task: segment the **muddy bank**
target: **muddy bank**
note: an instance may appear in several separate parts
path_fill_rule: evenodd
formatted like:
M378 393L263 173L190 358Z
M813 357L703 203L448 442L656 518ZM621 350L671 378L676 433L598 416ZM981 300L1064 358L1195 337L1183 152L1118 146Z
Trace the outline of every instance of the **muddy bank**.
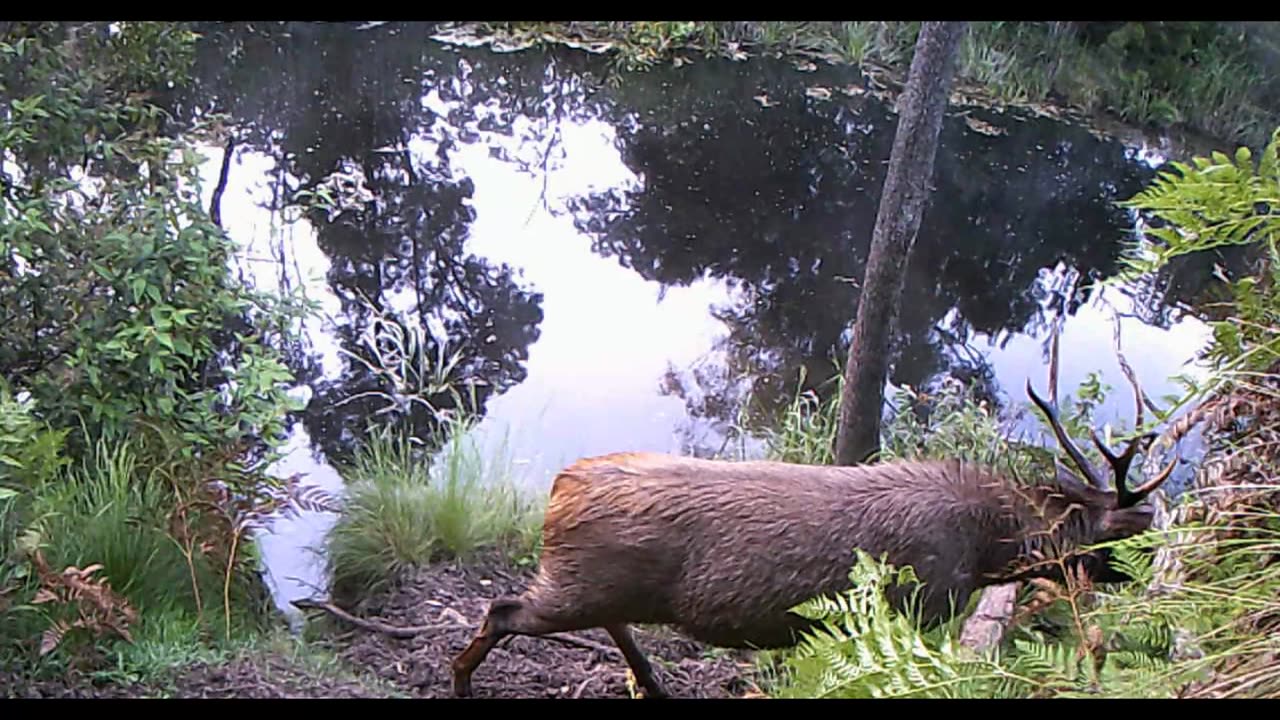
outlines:
M527 585L532 573L513 570L495 557L476 562L440 564L420 570L384 599L368 601L349 609L361 618L375 618L394 626L436 626L438 630L403 639L361 630L334 621L342 632L335 649L341 659L419 697L452 697L450 661L470 642L491 601L504 594L518 594ZM569 635L586 641L594 647L576 647L540 638L514 637L494 649L472 678L475 698L631 698L626 666L605 631L595 630ZM671 694L680 698L728 698L745 696L756 689L750 679L751 661L747 654L716 651L660 628L635 627L633 633Z

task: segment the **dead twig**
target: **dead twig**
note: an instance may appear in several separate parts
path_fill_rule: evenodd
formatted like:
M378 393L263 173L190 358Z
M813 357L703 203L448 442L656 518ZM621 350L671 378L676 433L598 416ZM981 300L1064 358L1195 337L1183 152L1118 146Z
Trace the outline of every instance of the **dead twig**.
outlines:
M292 605L303 610L320 610L359 628L391 637L404 639L433 634L438 632L455 628L473 628L470 623L460 622L413 626L394 626L380 621L359 618L328 602L305 599L291 600ZM546 635L545 639L567 646L596 651L610 656L621 657L620 651L613 647L587 638L567 635Z
M595 650L606 655L621 657L620 651L613 647L599 642L578 636L562 635L548 635L543 638L549 640L568 646L583 649Z
M303 610L320 610L328 613L350 624L365 630L378 633L397 638L412 638L421 635L430 634L451 628L468 626L460 623L451 623L415 626L404 626L398 627L380 621L358 618L331 603L307 599L291 600L292 605Z

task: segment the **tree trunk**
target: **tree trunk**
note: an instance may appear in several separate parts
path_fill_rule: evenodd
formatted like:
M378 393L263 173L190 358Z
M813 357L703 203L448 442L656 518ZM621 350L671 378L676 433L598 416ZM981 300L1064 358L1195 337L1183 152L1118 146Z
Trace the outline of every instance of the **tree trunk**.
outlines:
M951 88L956 51L965 28L964 22L925 22L922 27L916 46L906 86L899 100L897 128L863 280L852 339L846 363L835 452L836 464L849 465L863 462L878 451L890 331L895 319L906 265L928 197L941 122Z

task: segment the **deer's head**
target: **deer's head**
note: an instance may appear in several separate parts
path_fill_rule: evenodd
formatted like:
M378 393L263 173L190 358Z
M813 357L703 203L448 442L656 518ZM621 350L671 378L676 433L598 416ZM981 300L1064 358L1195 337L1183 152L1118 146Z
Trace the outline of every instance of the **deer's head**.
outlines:
M1133 438L1121 453L1117 454L1105 444L1095 431L1091 431L1091 439L1110 466L1111 484L1106 481L1102 472L1089 461L1063 428L1057 409L1037 395L1028 380L1026 390L1031 400L1045 415L1059 443L1087 483L1079 481L1064 473L1059 473L1058 480L1068 492L1092 500L1089 504L1103 509L1099 522L1100 533L1099 542L1121 539L1141 533L1151 526L1154 511L1142 502L1170 477L1178 462L1177 456L1162 470L1149 480L1132 489L1128 485L1128 474L1135 456L1155 439L1155 433L1146 433ZM1142 427L1143 411L1141 392L1135 384L1137 399L1137 427Z
M1170 463L1154 476L1132 489L1128 486L1128 475L1135 456L1147 448L1156 437L1154 433L1140 434L1131 439L1123 451L1118 454L1105 444L1095 431L1091 431L1091 439L1110 467L1111 483L1105 480L1105 473L1089 461L1063 428L1057 409L1038 395L1028 379L1026 386L1027 395L1045 416L1060 445L1084 480L1080 480L1058 467L1057 479L1063 501L1081 512L1080 531L1075 539L1083 544L1093 544L1125 539L1142 533L1152 526L1155 511L1143 501L1170 477L1179 460L1176 456ZM1133 579L1110 564L1110 550L1100 549L1075 556L1070 563L1082 567L1095 582L1124 582ZM1143 421L1143 400L1141 390L1127 365L1122 358L1122 366L1135 391L1137 410L1135 427L1141 428Z

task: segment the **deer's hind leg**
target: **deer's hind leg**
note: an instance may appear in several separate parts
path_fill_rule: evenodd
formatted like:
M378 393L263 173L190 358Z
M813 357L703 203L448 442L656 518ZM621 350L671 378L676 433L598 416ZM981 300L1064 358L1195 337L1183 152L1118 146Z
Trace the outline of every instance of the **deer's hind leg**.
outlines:
M668 696L655 678L651 666L624 624L604 625L568 617L561 613L550 612L526 596L499 598L492 603L481 628L464 650L455 657L451 664L454 697L470 697L472 693L471 677L478 666L482 664L492 649L505 638L515 635L540 636L601 626L607 630L646 693L650 698L664 698Z
M627 625L623 624L609 624L605 628L621 652L637 681L645 691L645 698L650 699L668 699L669 695L657 679L647 658L637 645Z
M493 601L479 630L464 650L453 659L451 667L453 675L453 692L456 697L470 697L472 693L471 676L479 665L483 663L492 649L505 638L514 635L523 634L536 636L561 630L552 624L541 621L536 613L531 611L529 602L523 597L504 597Z

